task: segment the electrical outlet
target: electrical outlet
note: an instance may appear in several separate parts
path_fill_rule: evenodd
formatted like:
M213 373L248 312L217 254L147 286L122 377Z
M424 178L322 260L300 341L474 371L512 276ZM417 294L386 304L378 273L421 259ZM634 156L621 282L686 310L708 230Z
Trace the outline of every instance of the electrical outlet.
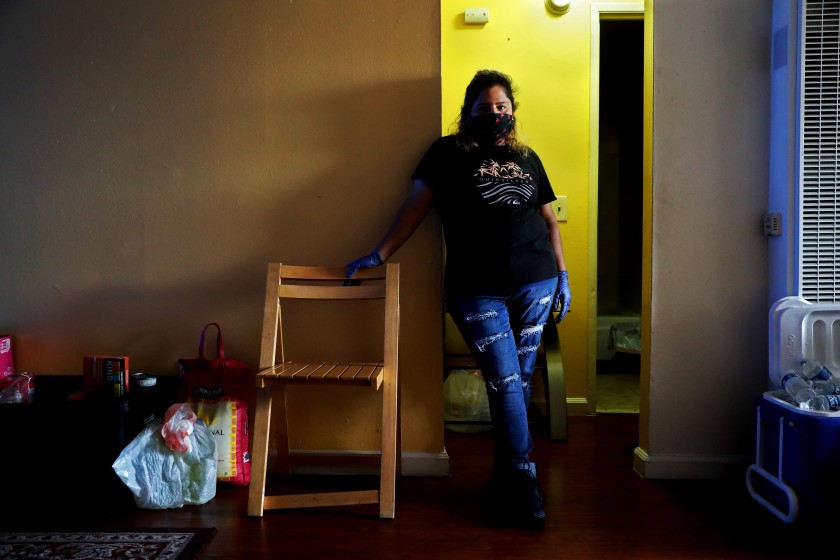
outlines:
M768 213L764 215L764 235L768 237L778 237L782 235L782 218L780 213Z
M567 196L557 196L557 199L551 203L553 210L557 220L564 222L568 221L568 217Z
M489 8L466 8L464 14L464 18L465 24L485 24L489 22Z

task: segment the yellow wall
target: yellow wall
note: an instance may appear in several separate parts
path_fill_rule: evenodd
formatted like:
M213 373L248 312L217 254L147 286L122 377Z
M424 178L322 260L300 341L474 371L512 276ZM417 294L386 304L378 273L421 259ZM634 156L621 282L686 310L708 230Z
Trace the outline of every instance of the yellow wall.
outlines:
M575 0L567 14L558 17L548 13L542 1L514 2L507 0L489 0L478 3L490 11L489 23L482 25L465 25L463 15L466 8L475 7L477 3L460 0L443 0L441 10L442 127L445 134L459 113L465 87L477 69L492 68L508 73L518 88L518 127L526 142L541 156L556 194L568 196L569 222L561 222L560 227L573 297L571 311L558 327L563 353L571 412L592 411L593 403L583 406L587 396L589 370L594 367L589 358L589 339L594 330L589 327L590 308L594 308L593 292L594 280L590 278L590 261L595 249L590 247L590 217L596 215L589 203L590 175L590 50L591 1Z

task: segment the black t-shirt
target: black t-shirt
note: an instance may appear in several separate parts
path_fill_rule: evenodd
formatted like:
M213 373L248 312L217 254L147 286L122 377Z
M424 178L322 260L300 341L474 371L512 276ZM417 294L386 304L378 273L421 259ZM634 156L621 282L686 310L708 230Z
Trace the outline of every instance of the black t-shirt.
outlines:
M556 277L557 266L547 227L539 212L540 206L556 199L540 159L532 150L524 157L502 146L465 150L458 147L452 135L437 139L424 154L411 178L424 181L435 193L435 205L441 213L446 245L445 287L449 293L507 293L511 287Z

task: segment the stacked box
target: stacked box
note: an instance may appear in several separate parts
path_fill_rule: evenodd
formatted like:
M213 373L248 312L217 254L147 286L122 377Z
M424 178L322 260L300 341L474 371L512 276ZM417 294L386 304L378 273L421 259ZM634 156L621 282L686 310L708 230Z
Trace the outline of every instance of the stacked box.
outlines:
M128 393L129 383L129 358L125 356L104 356L84 356L83 363L83 369L84 391L87 396L107 396L116 399L120 399Z

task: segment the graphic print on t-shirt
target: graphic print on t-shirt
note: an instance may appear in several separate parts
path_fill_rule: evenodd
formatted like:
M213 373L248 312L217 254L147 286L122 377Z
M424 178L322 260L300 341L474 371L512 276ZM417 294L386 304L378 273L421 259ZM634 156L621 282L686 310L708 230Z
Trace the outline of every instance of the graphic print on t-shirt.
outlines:
M477 185L481 195L489 205L519 205L531 198L534 188L530 182L530 175L526 173L514 162L510 161L504 164L500 164L493 159L487 159L480 166L475 176L478 180Z

